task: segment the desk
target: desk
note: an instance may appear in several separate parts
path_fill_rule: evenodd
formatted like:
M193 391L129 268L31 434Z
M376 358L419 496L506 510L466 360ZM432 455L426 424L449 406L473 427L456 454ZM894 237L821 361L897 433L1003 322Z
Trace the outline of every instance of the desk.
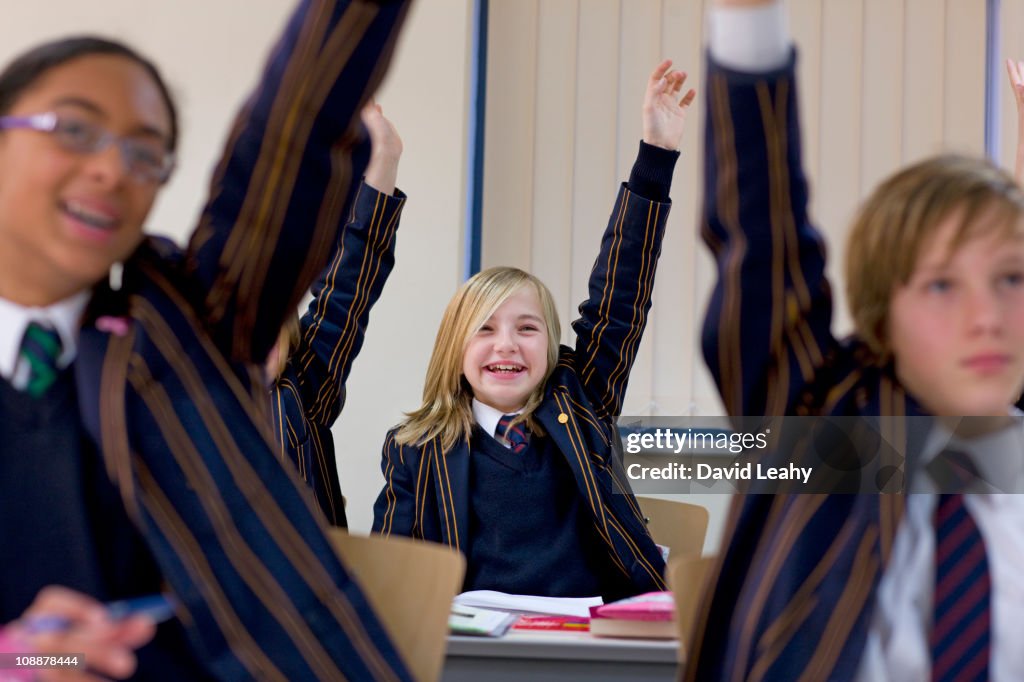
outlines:
M472 682L567 681L604 682L621 681L636 682L657 681L674 682L678 675L678 640L638 640L590 637L589 633L537 632L512 632L500 638L449 636L445 665L442 677L443 682Z

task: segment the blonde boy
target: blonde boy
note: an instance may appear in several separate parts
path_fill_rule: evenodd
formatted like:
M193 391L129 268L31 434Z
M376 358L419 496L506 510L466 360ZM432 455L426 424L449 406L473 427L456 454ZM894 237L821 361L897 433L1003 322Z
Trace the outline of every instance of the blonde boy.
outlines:
M736 500L715 593L697 626L697 643L688 666L690 679L933 680L1022 679L1024 651L1011 643L1022 626L1019 567L1024 551L1024 506L1018 497L981 494L993 480L1005 489L1021 490L1022 429L1007 418L1024 385L1024 197L1012 178L983 161L951 156L924 161L895 175L866 200L848 239L847 288L858 332L843 342L831 333L831 299L821 238L807 216L807 187L801 166L793 58L782 4L752 0L719 0L712 16L708 92L705 237L717 260L720 275L705 322L704 352L730 415L922 417L932 428L920 441L911 433L885 433L908 458L906 474L911 495L752 495ZM964 430L960 417L986 417ZM907 425L920 421L889 419L886 423Z

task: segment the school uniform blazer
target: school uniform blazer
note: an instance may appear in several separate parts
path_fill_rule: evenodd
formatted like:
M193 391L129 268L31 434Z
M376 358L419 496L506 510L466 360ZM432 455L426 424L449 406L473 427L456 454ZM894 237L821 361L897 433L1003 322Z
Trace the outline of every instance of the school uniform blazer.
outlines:
M665 589L663 559L651 538L612 444L619 438L616 423L631 368L647 320L654 278L670 202L656 203L635 195L623 185L619 192L589 282L589 298L580 307L581 317L572 324L577 336L575 349L561 346L558 362L545 386L545 397L534 415L566 459L593 522L623 580L637 592ZM373 532L402 535L443 543L463 552L468 548L470 447L464 440L448 453L442 450L439 437L417 446L400 446L390 431L384 443L382 464L385 486L375 504Z
M394 265L395 236L406 196L398 190L393 197L379 192L363 182L359 187L349 218L340 235L331 261L314 286L312 300L300 321L300 340L290 353L287 361L271 390L271 403L278 447L294 464L330 523L336 526L347 526L331 427L341 412L346 398L345 382L363 342L371 308L377 300Z
M76 377L84 424L99 446L108 471L178 603L177 612L201 661L219 678L272 680L409 679L406 669L364 597L332 550L322 516L291 466L282 466L273 434L263 365L285 319L320 271L339 231L352 182L363 170L351 161L360 108L386 69L407 4L312 0L300 3L270 57L260 84L234 123L198 227L184 252L163 240L147 239L125 264L121 291L97 290L83 325Z
M801 164L794 58L777 73L755 75L736 73L711 62L708 69L703 237L713 251L719 274L704 324L703 351L730 415L850 415L874 421L884 439L907 458L907 473L922 444L922 429L908 429L909 417L924 414L895 380L892 368L869 365L864 345L856 339L839 342L830 331L832 305L822 241L807 215L807 187ZM850 680L855 676L865 644L877 586L888 560L904 506L903 495L755 494L736 497L727 527L728 544L720 559L717 588L705 604L696 626L696 645L685 675L689 680ZM779 463L807 455L800 452L778 452Z

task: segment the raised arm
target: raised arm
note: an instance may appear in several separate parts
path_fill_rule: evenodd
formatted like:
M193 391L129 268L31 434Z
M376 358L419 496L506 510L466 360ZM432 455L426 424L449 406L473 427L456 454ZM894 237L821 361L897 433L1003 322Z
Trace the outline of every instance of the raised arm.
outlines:
M290 355L286 374L294 383L301 396L307 420L330 427L338 416L345 402L345 382L363 342L371 308L377 300L394 265L395 236L406 197L394 188L403 145L394 127L383 115L379 105L373 104L363 110L363 120L370 133L372 151L364 182L359 188L347 223L340 234L329 266L321 275L313 290L314 297L300 322L300 342Z
M713 16L706 99L704 206L703 236L716 261L718 276L703 326L704 357L718 385L727 411L734 415L782 415L790 412L804 387L813 382L835 342L830 331L832 303L829 286L824 276L825 256L822 239L809 220L807 185L802 169L794 64L781 6L773 2L747 2L759 6L752 16L748 10L735 16L719 11L731 4L722 0ZM760 73L745 65L771 63ZM772 34L781 25L782 37Z
M130 516L143 532L164 578L181 605L179 613L204 665L223 679L411 679L398 653L359 586L332 550L323 521L271 442L266 413L251 399L266 388L256 384L255 365L262 365L289 311L324 265L323 255L335 241L354 172L352 123L385 68L407 3L379 4L362 0L310 0L301 3L273 54L262 81L231 132L227 155L214 176L211 196L180 273L192 277L167 288L165 275L140 254L140 273L127 268L126 277L138 276L135 323L125 337L84 327L77 367L79 386L97 386L105 408L85 404L82 418L102 450L107 470L119 488ZM179 304L179 293L189 298L193 311Z
M210 197L189 246L187 266L195 282L194 304L216 345L231 359L262 364L274 342L288 311L293 310L323 266L337 233L354 179L361 177L363 163L353 160L359 111L384 74L408 2L357 0L342 2L303 0L292 17L287 30L273 50L258 87L237 118L211 184Z
M1017 143L1015 157L1015 177L1019 184L1024 178L1024 63L1008 59L1006 64L1010 85L1013 92L1017 113Z
M577 336L575 354L566 362L573 362L584 385L607 417L619 415L629 375L647 320L657 262L670 205L668 193L688 108L695 95L693 89L680 96L686 75L671 69L671 61L665 60L656 67L649 78L643 104L643 140L629 180L620 190L601 243L601 249L589 278L589 297L579 307L581 317L572 324Z
M379 103L373 102L364 107L361 113L362 120L369 134L371 143L371 155L364 179L369 186L382 194L390 195L395 193L399 163L404 149L402 141L393 123L383 115L382 107Z

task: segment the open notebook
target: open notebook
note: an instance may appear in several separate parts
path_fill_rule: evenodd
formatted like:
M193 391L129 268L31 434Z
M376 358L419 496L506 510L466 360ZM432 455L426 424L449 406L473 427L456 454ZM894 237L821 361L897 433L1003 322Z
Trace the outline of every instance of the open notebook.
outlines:
M601 597L572 598L562 598L511 594L486 590L476 590L462 593L456 596L453 605L478 607L509 612L582 617L590 617L590 607L603 604Z

